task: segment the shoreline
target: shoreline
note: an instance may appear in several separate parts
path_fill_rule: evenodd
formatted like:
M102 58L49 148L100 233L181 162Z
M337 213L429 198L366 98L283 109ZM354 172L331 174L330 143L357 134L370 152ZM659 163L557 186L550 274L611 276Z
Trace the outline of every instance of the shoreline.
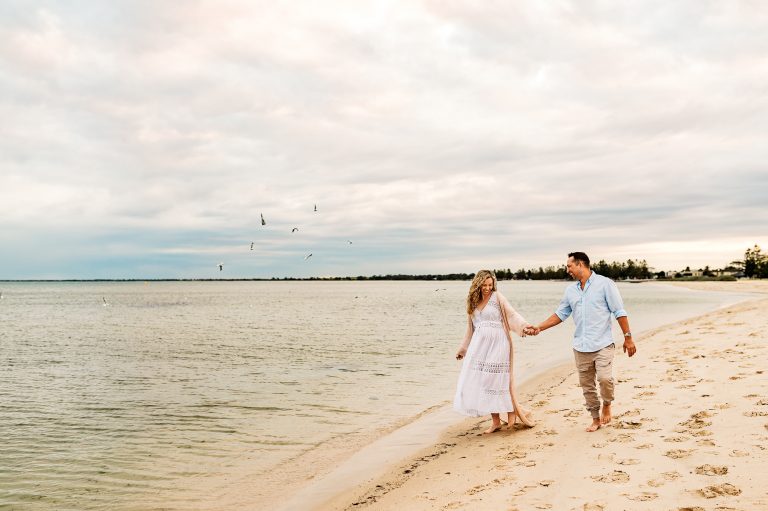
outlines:
M535 451L556 449L563 419L552 420L554 415L564 412L570 441L579 438L584 445L568 445L569 449L596 450L590 443L609 445L601 435L613 434L615 429L634 429L634 422L626 418L633 404L620 389L635 378L621 375L625 371L631 374L638 357L619 356L616 361L617 395L614 424L593 434L583 433L582 422L586 424L588 417L583 408L580 388L570 388L558 397L569 401L566 408L552 410L549 401L553 390L574 385L575 374L572 362L556 365L520 384L520 393L527 405L534 410L537 421L535 428L515 429L484 437L478 436L488 418L456 418L455 423L436 433L434 443L400 459L366 479L321 501L316 500L313 509L328 511L365 508L386 509L472 508L488 501L478 495L496 493L493 504L511 505L529 490L553 487L554 481L532 481L516 490L510 487L520 466L527 468L536 467L537 462L527 457ZM749 289L735 283L685 282L676 285L693 289L742 293L756 293L754 297L726 307L643 332L637 341L648 357L658 356L660 338L669 337L681 325L694 325L706 323L714 316L725 317L768 302L768 283L750 283ZM639 502L659 498L659 493L650 491L621 499ZM546 472L554 480L561 468L555 460L549 458L550 472L543 463L539 472ZM501 459L497 456L499 450L509 451L520 439L524 444ZM551 509L551 503L540 502L541 507L531 502L538 509ZM609 509L598 502L591 509ZM630 433L618 433L617 438L629 438ZM615 453L598 461L617 458ZM456 490L457 478L463 491ZM556 505L553 509L572 509ZM294 498L289 504L300 504ZM661 392L648 390L648 395ZM624 442L612 438L609 442ZM544 394L548 398L536 400Z

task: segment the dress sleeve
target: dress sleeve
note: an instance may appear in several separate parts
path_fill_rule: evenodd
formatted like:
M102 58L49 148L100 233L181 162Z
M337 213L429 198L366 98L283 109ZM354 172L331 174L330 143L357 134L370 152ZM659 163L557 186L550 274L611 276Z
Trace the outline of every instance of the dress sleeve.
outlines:
M523 336L523 329L528 323L510 304L504 296L499 293L497 293L499 300L500 306L503 307L508 320L511 331L515 332L519 336Z

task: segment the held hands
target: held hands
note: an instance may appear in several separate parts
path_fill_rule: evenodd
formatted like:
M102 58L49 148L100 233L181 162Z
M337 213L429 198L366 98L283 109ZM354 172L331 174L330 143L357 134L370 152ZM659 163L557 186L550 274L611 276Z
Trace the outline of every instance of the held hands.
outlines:
M541 331L541 329L535 326L528 324L523 329L523 336L533 335L534 336L538 335Z

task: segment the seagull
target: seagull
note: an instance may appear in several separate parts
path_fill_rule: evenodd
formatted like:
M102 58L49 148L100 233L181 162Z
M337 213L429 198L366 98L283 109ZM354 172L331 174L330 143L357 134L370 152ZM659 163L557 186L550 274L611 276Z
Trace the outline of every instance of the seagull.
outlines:
M253 250L254 242L251 242L250 247L251 252Z
M102 297L103 301L103 306L106 307L109 305L105 298L106 297Z
M306 260L310 258L311 256L312 258L312 253L308 254L308 255L304 257L304 260Z
M223 263L219 263L218 265L219 271L223 271Z
M314 208L314 212L317 212L317 206L315 203Z
M263 214L260 214L261 218L261 222L262 226L266 225L266 222L263 216Z
M351 245L352 244L354 243L350 240L347 240L347 243Z
M300 229L297 227L293 227L291 231L292 233L297 231Z

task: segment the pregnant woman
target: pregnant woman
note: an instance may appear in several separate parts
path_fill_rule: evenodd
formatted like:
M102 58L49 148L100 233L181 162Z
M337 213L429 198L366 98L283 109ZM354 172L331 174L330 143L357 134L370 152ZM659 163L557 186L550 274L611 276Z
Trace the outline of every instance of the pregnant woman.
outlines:
M464 339L456 354L458 360L464 359L454 400L454 409L463 414L473 416L491 415L492 425L483 433L488 434L501 430L500 414L505 413L511 426L518 417L526 426L533 426L530 411L524 409L518 404L514 386L513 367L514 352L510 329L523 338L525 327L532 327L511 306L504 296L497 292L496 276L490 270L479 270L472 281L467 299L468 326Z

